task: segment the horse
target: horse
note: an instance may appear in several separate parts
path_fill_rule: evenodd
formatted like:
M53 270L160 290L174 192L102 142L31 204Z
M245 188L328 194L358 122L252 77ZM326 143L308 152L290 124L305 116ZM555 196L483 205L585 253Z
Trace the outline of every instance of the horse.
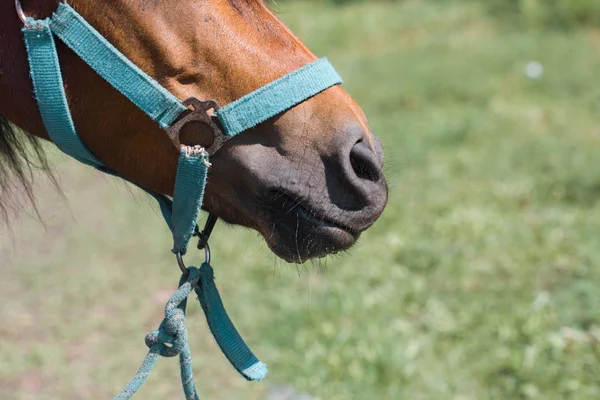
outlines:
M230 140L212 158L203 208L226 222L258 231L274 254L288 262L298 263L346 250L380 217L387 203L388 192L383 170L383 150L380 142L372 132L363 111L341 86L333 86ZM220 104L226 104L318 59L277 17L263 0L215 0L170 2L154 0L68 0L69 4L114 46L142 70L179 99L190 98L213 99ZM139 109L98 75L64 44L56 42L69 107L81 140L90 151L108 167L127 180L161 194L172 196L174 191L178 153L165 133ZM11 1L3 1L0 7L0 182L5 197L14 186L8 180L15 176L34 202L26 167L37 162L47 167L40 141L51 141L35 101L21 29L23 24ZM23 13L37 19L48 18L57 7L59 0L21 0ZM193 142L193 133L180 132Z

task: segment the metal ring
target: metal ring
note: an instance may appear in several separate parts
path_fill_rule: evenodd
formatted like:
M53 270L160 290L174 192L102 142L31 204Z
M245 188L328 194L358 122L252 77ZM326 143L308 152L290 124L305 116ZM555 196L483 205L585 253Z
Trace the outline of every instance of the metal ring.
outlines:
M27 17L24 12L22 7L21 0L15 0L15 8L18 16L24 25L26 24ZM67 4L67 0L62 0L59 2L66 4Z
M176 258L179 266L181 270L184 275L187 271L187 268L183 260L183 255L179 252L177 253L176 254ZM204 246L205 254L205 263L206 263L210 264L211 258L211 254L209 246L207 242L205 248Z
M23 11L22 7L21 2L20 0L15 0L15 7L17 14L24 25L26 22L26 18L27 18Z
M205 263L210 264L211 259L211 255L210 248L208 244L209 243L206 243L205 248Z
M182 272L183 273L185 274L187 272L187 268L183 260L182 255L179 251L177 254L176 252L176 258L179 266Z

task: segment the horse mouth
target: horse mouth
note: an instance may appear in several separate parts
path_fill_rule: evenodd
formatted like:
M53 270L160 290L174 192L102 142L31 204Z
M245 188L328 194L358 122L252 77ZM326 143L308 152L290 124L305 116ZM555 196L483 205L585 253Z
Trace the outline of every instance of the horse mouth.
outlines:
M278 191L273 191L270 196L271 200L267 208L270 222L269 232L264 236L267 243L274 253L288 262L300 263L313 258L321 258L350 248L358 239L362 230L352 227L341 218L335 218L327 213L319 212L312 208L309 201L293 199L291 195Z

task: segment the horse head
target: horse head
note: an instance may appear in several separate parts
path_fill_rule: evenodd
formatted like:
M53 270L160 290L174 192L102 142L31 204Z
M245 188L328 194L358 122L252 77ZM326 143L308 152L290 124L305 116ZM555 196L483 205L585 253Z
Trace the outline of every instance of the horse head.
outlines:
M213 156L203 207L227 222L258 230L275 254L288 261L299 262L344 250L353 245L363 231L370 227L382 213L387 201L387 186L382 172L383 154L381 144L373 134L361 109L342 87L334 86L230 140ZM278 19L265 3L259 0L211 0L197 1L115 0L108 2L89 0L69 0L69 4L129 59L178 98L214 99L223 106L317 59L313 53ZM68 101L77 131L85 145L107 166L129 180L163 194L172 195L175 181L178 153L163 130L100 77L64 45L59 44L58 49ZM33 98L25 51L19 28L20 22L9 1L0 7L7 23L0 27L0 94L0 114L37 137L48 138ZM38 18L49 16L56 8L58 0L23 0L24 13ZM186 142L194 143L193 133L187 133Z

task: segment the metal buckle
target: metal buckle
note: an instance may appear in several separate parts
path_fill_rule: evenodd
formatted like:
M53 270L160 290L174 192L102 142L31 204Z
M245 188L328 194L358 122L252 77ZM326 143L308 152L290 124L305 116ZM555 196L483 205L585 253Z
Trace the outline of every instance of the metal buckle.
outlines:
M216 151L220 149L229 138L224 134L219 126L215 121L215 117L210 115L208 111L213 110L213 114L217 112L219 108L218 104L213 100L201 101L192 97L183 102L184 106L193 107L189 111L184 113L173 125L165 129L167 134L179 151L181 145L180 138L181 130L188 124L192 122L198 122L209 128L212 133L212 142L207 144L201 143L209 155L213 155Z

